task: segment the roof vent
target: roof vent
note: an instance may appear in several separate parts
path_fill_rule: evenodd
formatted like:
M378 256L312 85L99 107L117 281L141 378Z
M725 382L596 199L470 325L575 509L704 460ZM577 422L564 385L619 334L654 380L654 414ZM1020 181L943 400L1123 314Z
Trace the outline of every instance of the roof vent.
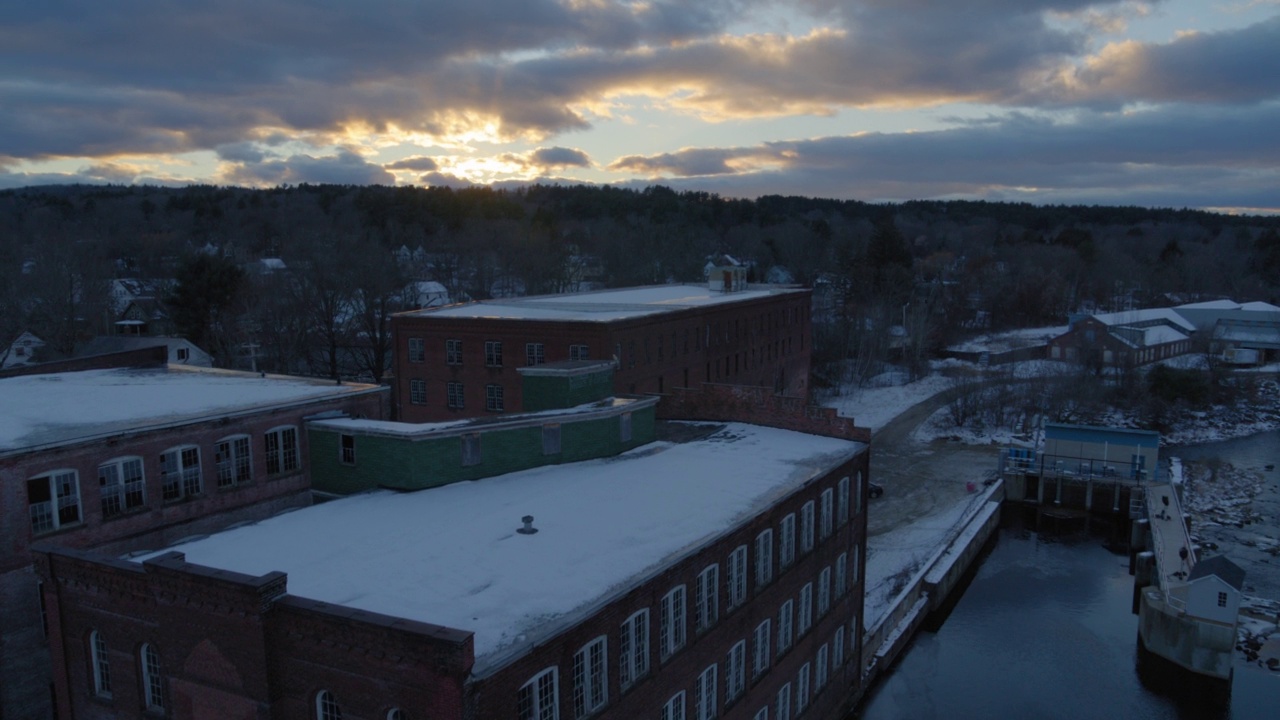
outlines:
M532 515L527 515L522 517L523 527L517 529L517 533L530 535L538 532L538 529L534 528L532 525L534 519Z

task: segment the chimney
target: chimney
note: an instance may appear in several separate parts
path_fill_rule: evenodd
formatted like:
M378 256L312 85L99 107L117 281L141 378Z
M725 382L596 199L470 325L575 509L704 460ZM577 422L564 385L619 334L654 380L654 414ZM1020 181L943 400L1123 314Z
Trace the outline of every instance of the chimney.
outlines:
M534 528L532 525L534 519L532 515L527 515L522 517L523 527L517 529L517 533L529 535L537 533L538 529Z

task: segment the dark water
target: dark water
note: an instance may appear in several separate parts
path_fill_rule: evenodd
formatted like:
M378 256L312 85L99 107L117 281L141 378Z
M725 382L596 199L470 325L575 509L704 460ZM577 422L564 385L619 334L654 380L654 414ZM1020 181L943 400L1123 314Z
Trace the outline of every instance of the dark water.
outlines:
M1280 678L1238 663L1229 698L1212 697L1213 684L1193 682L1156 662L1144 662L1142 674L1138 669L1137 616L1131 613L1133 579L1128 573L1128 556L1119 539L1128 537L1122 528L1108 528L1097 520L1055 520L1008 505L993 547L974 573L971 582L937 632L921 632L900 661L870 693L854 717L870 720L909 718L1107 718L1216 718L1277 720L1280 716Z

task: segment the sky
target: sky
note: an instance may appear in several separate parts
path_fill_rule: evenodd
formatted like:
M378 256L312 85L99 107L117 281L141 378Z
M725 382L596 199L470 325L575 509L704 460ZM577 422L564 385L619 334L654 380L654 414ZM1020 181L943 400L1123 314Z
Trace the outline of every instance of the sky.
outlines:
M304 183L510 186L527 182L605 183L638 188L653 184L747 198L776 194L863 200L959 199L1201 208L1231 212L1280 213L1280 0L683 0L363 0L113 0L46 0L8 3L0 23L0 188L71 182L182 185L194 183L263 187Z

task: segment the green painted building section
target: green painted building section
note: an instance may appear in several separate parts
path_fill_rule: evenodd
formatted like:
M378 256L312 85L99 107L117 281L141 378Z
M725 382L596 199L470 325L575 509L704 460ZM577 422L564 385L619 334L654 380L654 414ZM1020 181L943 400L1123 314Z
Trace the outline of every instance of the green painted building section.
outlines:
M570 361L518 369L522 377L522 393L524 410L530 412L574 407L601 400L613 395L613 371L611 363L596 361Z
M508 473L529 468L612 456L654 440L656 398L607 400L584 406L581 412L522 414L502 423L489 418L473 423L419 425L348 420L324 420L308 424L312 482L314 490L343 495L376 488L417 490ZM464 444L471 458L479 460L473 464L464 462ZM556 452L554 435L559 432L559 448ZM630 425L629 439L623 428Z

